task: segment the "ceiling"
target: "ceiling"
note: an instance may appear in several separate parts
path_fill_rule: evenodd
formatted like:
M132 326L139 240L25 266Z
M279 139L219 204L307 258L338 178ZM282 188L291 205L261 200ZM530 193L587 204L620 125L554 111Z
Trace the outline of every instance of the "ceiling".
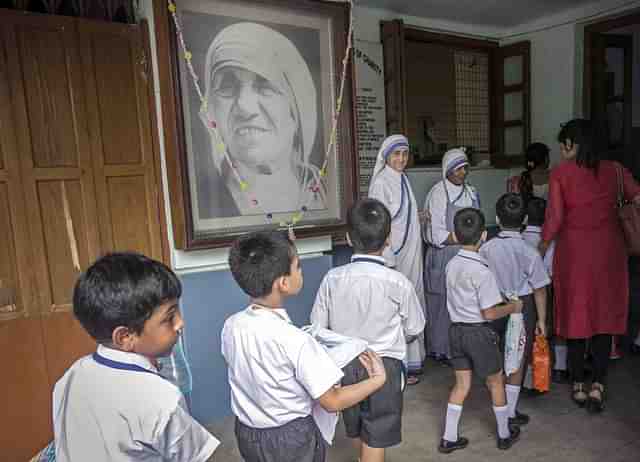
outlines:
M497 27L513 27L580 6L594 3L594 0L358 0L357 4L363 6L386 9L399 14L445 20L454 22Z

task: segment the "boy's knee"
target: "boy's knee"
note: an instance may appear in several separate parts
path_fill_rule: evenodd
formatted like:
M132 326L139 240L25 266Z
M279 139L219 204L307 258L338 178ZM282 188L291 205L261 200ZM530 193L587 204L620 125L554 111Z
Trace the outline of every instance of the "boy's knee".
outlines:
M486 383L489 388L497 386L504 386L504 376L502 370L494 374L487 376L486 381Z

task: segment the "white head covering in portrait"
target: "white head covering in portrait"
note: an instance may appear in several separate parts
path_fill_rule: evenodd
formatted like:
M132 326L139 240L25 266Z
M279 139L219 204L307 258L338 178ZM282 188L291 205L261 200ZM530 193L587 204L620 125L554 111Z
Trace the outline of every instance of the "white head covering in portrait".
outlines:
M261 24L244 22L234 24L223 29L212 42L207 53L205 65L205 95L207 106L203 108L203 120L208 129L207 112L211 103L212 83L217 72L228 67L235 67L248 70L267 80L286 96L297 129L292 153L296 152L292 160L296 167L311 168L309 162L317 132L318 121L317 100L317 91L308 65L294 44L282 34ZM214 157L215 166L219 169L223 158L222 153L217 153ZM216 140L212 139L213 150L219 149Z
M376 160L376 162L369 185L369 196L372 196L372 189L377 175L385 168L388 156L396 150L403 149L409 149L408 139L403 135L395 134L387 137L383 142L379 150Z

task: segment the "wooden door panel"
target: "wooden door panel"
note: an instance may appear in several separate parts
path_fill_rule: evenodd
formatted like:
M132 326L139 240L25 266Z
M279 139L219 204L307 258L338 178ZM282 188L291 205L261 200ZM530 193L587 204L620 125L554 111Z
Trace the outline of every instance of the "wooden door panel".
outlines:
M0 361L2 361L3 374L0 383L0 406L4 423L0 432L0 445L3 461L26 461L47 444L52 438L51 396L46 364L40 317L0 321Z
M381 35L383 50L385 93L386 121L387 134L398 133L406 133L407 125L406 73L405 62L405 46L404 25L402 20L381 21Z
M152 141L151 110L149 91L152 85L143 38L142 26L126 26L93 22L84 22L80 24L81 50L87 94L92 155L97 197L101 240L108 250L135 250L162 261L159 187L157 180ZM113 113L126 114L128 118L114 122Z

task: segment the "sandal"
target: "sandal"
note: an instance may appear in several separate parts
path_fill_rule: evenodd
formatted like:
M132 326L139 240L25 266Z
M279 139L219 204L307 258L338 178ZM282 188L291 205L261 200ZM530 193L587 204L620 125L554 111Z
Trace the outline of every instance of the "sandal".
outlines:
M573 385L572 395L571 397L574 402L580 407L584 407L588 400L588 396L584 390L584 382L574 382Z
M594 382L589 393L587 403L587 409L590 413L594 414L602 412L604 409L604 386L600 383Z
M407 385L409 386L418 384L421 381L419 377L414 375L409 375L407 378Z

